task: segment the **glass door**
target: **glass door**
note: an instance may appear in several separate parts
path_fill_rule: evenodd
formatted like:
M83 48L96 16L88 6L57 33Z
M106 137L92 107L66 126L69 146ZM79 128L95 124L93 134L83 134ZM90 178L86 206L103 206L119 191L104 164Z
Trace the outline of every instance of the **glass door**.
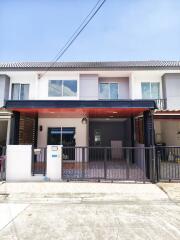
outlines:
M69 128L62 128L62 145L68 148L64 148L63 151L63 159L66 160L75 160L75 147L74 149L75 145L75 128L67 127Z
M61 145L61 128L48 128L48 139L47 144L50 145Z
M61 132L62 136L62 140L61 144L64 146L75 146L75 137L74 139L75 135L75 128L70 128L70 127L68 128L62 128Z
M75 148L74 148L76 143L75 142L75 128L71 127L62 127L64 128L58 127L60 128L48 128L48 142L47 140L48 145L62 145L65 147L69 147L63 149L63 158L67 160L74 160L75 158Z

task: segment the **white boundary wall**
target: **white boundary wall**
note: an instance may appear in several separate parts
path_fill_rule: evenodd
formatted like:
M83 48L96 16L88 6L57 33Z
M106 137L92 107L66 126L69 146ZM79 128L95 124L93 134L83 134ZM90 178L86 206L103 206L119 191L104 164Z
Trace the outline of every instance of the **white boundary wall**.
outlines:
M8 145L7 147L6 158L6 180L9 181L34 181L45 180L44 176L41 175L41 176L37 178L37 176L32 176L31 172L32 162L32 145ZM48 180L56 181L60 181L62 178L62 146L60 145L56 145L52 146L51 145L47 146L47 162L46 175Z
M32 179L31 172L32 151L32 146L30 145L9 145L7 146L6 161L6 180L9 181L25 181L30 180Z

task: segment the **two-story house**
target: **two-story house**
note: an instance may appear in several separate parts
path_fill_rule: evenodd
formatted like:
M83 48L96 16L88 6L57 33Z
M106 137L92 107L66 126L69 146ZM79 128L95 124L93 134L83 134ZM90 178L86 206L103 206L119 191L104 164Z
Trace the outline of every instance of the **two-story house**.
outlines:
M0 155L2 154L3 148L4 146L5 148L6 144L9 144L10 131L11 113L7 111L4 107L5 103L5 101L9 99L9 91L10 81L9 77L5 74L0 74Z
M111 147L118 147L151 146L156 143L170 145L180 145L180 123L179 119L180 99L180 62L164 61L139 61L135 62L68 62L51 64L47 62L13 63L4 63L0 64L0 73L6 80L9 85L9 95L5 105L6 110L12 113L11 129L9 138L11 144L31 144L36 147L45 147L49 145ZM75 159L75 155L69 152L65 154L65 158L71 160ZM7 93L8 90L3 90Z
M135 135L134 130L135 119L142 118L143 113L156 108L153 99L160 99L160 89L161 78L158 78L159 75L147 72L147 63L136 63L118 62L116 63L57 63L49 70L50 63L37 63L7 64L1 65L1 71L8 76L10 80L9 99L6 103L6 108L13 112L12 130L12 143L19 144L27 144L31 143L39 147L43 147L49 144L63 144L67 145L71 144L79 146L111 146L113 140L119 140L123 146L131 146L134 142ZM148 95L147 83L151 83L152 95Z

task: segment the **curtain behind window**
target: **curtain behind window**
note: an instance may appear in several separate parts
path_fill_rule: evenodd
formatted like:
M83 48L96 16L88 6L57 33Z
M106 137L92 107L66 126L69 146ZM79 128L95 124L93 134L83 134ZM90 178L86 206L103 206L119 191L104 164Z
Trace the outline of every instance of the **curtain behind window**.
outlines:
M28 100L29 98L29 84L23 84L21 85L20 100Z
M12 84L12 90L11 99L14 100L19 100L20 86L20 84Z

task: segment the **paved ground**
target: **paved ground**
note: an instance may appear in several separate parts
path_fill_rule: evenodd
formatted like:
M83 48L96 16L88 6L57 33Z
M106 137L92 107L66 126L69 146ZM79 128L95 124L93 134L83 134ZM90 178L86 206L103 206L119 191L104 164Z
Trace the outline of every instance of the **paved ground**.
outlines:
M180 183L166 183L160 182L162 183L158 183L158 186L167 194L170 199L178 204L180 204Z
M109 239L113 240L118 239L127 240L131 239L136 240L180 240L180 206L177 198L176 201L172 199L156 185L148 184L84 183L7 183L5 184L0 184L0 239L3 240L8 239L37 240L41 239L46 240L60 239L85 240Z

